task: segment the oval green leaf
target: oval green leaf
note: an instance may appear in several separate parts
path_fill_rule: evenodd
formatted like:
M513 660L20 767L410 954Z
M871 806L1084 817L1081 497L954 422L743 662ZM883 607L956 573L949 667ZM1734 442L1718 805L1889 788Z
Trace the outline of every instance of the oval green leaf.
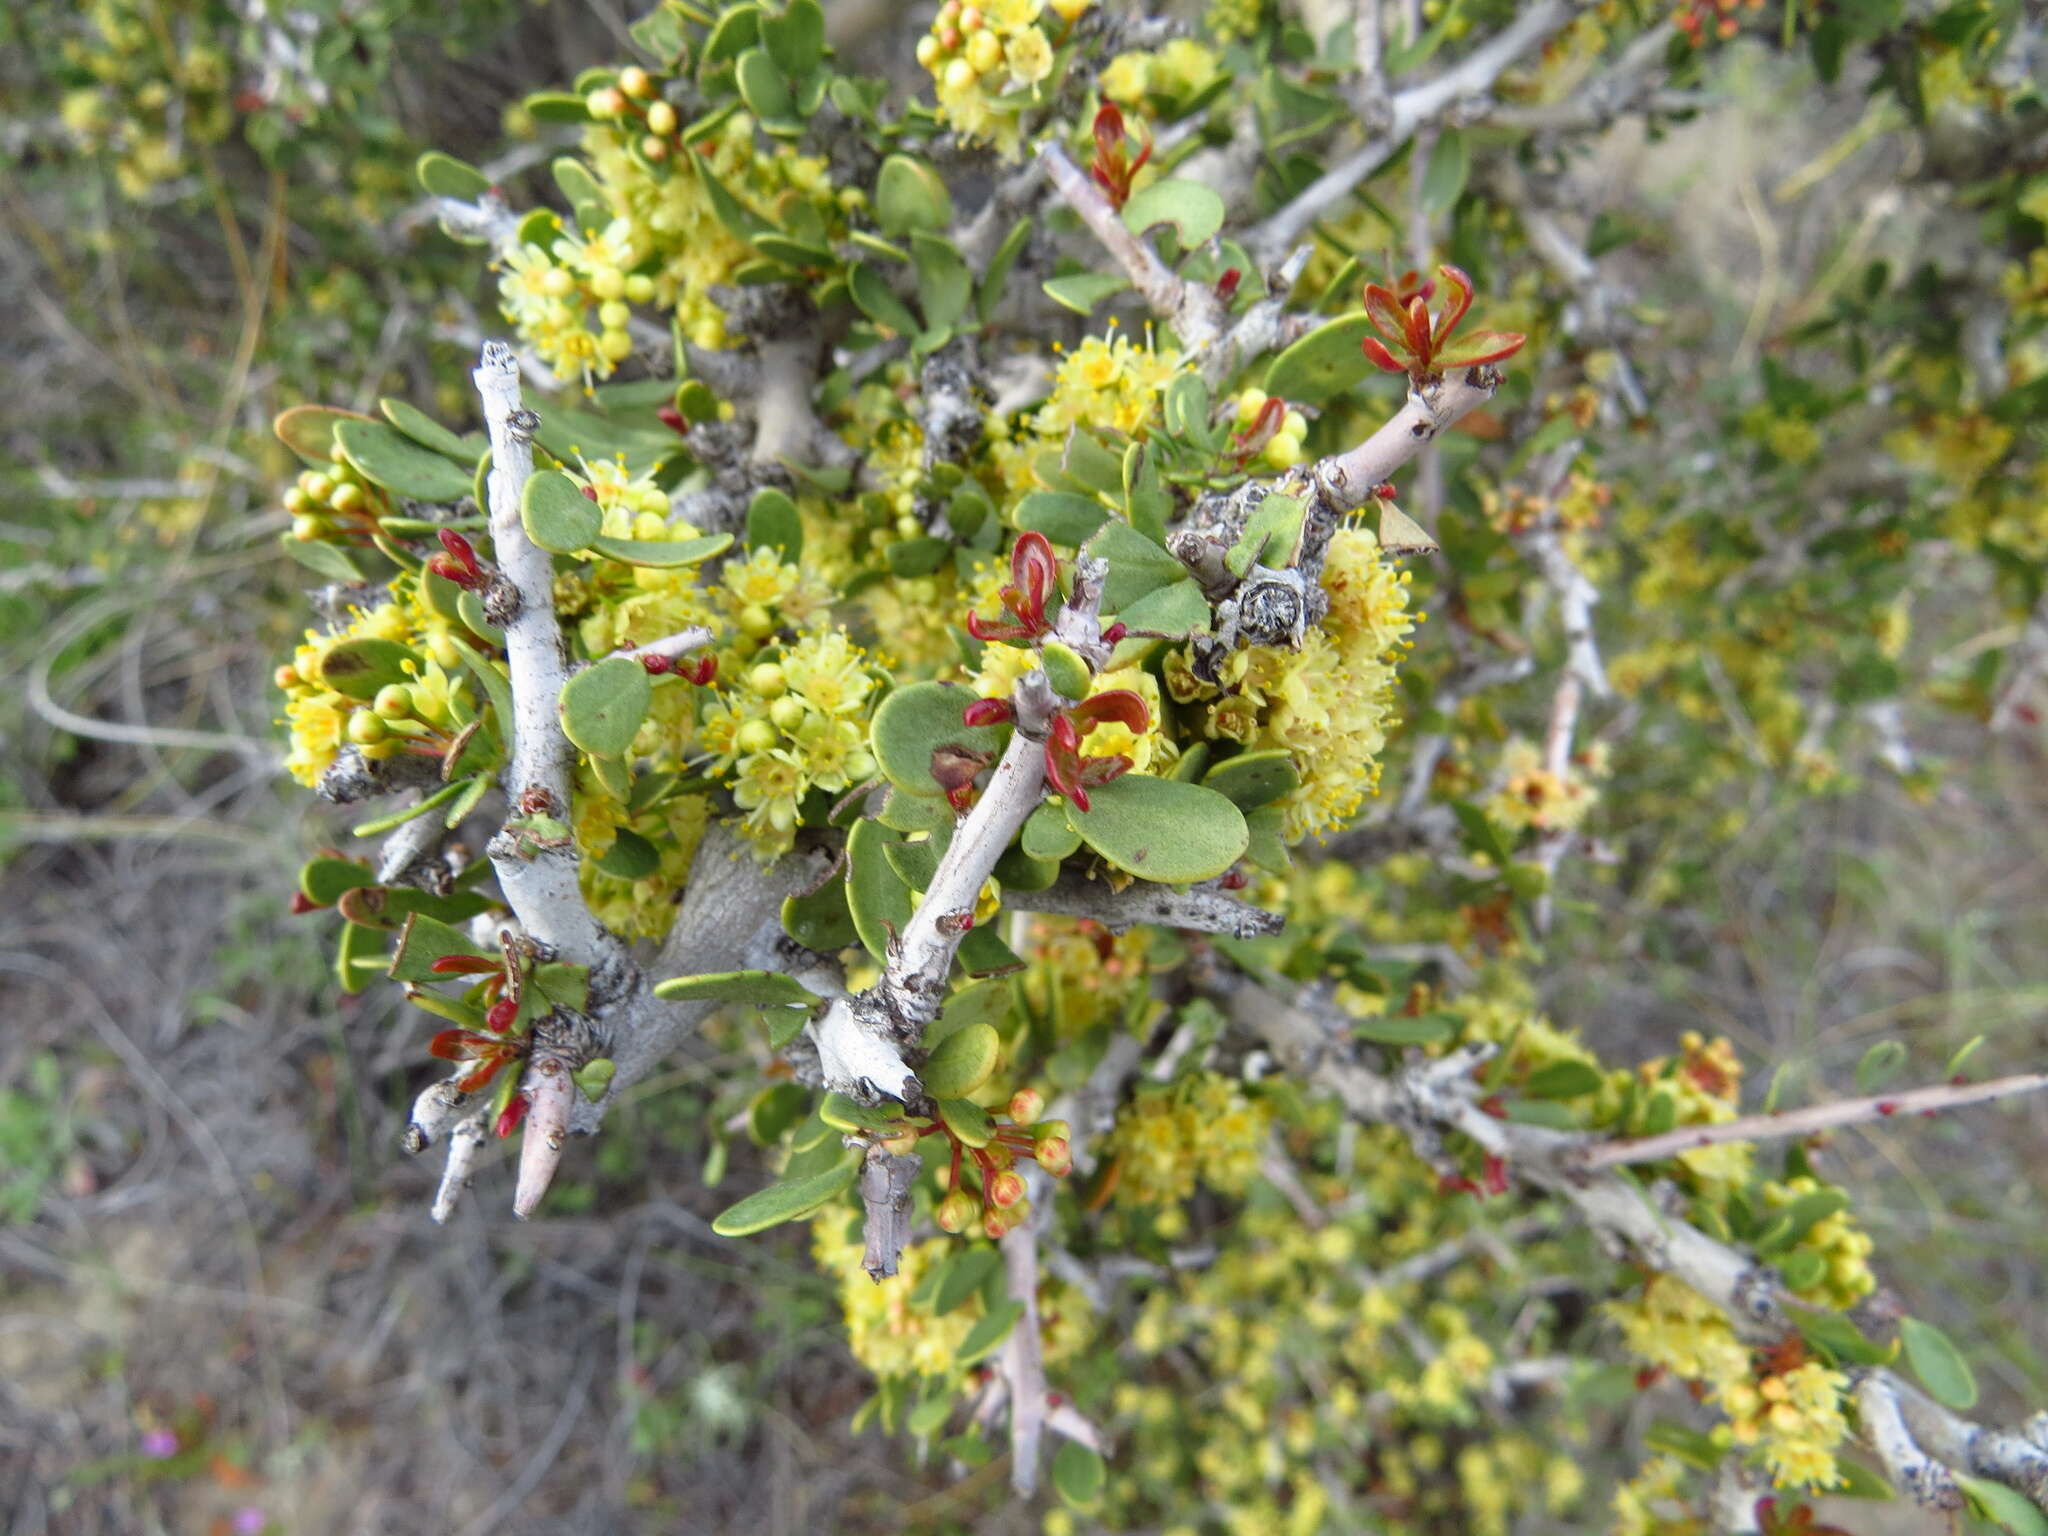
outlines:
M1950 1339L1941 1330L1916 1318L1908 1317L1901 1321L1900 1332L1906 1360L1929 1394L1946 1407L1960 1412L1972 1408L1977 1401L1978 1391L1971 1368Z
M712 1221L713 1230L722 1236L735 1237L749 1235L812 1213L852 1186L862 1155L849 1147L834 1165L808 1177L774 1184L734 1204Z
M593 756L621 758L628 754L651 701L652 681L642 664L629 657L608 657L570 678L561 691L560 715L565 733L575 745Z
M415 169L418 182L430 195L467 201L473 200L489 189L489 179L477 168L440 151L429 151L418 158Z
M1069 824L1062 808L1049 804L1042 804L1027 818L1022 835L1022 847L1031 858L1056 862L1070 856L1080 845L1081 837Z
M937 1099L962 1099L979 1089L993 1073L1000 1056L1000 1039L995 1029L986 1023L971 1023L955 1030L944 1038L934 1050L919 1074L919 1079L928 1094Z
M1221 229L1226 209L1220 196L1208 186L1189 180L1171 178L1155 182L1133 194L1123 206L1122 217L1126 227L1139 236L1160 223L1172 224L1185 251L1204 244Z
M372 419L356 413L316 404L306 404L287 409L274 418L273 429L278 438L309 464L318 467L325 466L335 454L333 428L343 421L367 422Z
M1100 1501L1106 1482L1106 1466L1100 1453L1076 1441L1064 1441L1053 1459L1051 1474L1054 1487L1063 1501L1084 1511L1092 1510Z
M745 538L749 551L766 547L775 549L785 564L798 564L803 550L803 528L798 508L789 495L776 487L765 487L755 494L746 513Z
M675 541L626 539L598 536L589 541L588 548L622 564L652 568L671 568L696 565L725 552L733 542L732 533L719 533Z
M1284 350L1269 367L1263 384L1267 393L1301 404L1321 404L1365 377L1369 366L1362 354L1361 343L1373 330L1363 313L1343 316L1324 324Z
M878 822L863 819L849 831L846 850L848 862L846 884L848 907L859 939L877 961L884 960L891 935L903 931L913 912L910 892L887 858L887 844L892 841L890 831Z
M471 494L473 471L452 462L448 457L421 445L387 423L363 419L342 419L334 424L334 438L347 460L367 478L400 496L430 502L455 502Z
M1056 544L1077 549L1098 532L1109 519L1109 510L1093 497L1068 492L1036 491L1025 496L1014 509L1012 519L1019 531L1037 531Z
M902 237L914 230L943 231L953 223L953 204L943 179L931 166L899 152L885 159L877 177L874 202L877 221L885 233Z
M325 686L347 697L358 699L372 699L386 685L411 682L420 666L420 658L411 648L394 641L365 637L342 642L330 648L320 660L320 680Z
M1208 772L1201 782L1210 788L1225 795L1243 810L1250 811L1269 804L1294 792L1301 782L1290 752L1275 749L1243 753L1217 765Z
M1160 883L1185 884L1213 878L1227 871L1245 852L1250 837L1243 814L1229 798L1203 786L1129 773L1089 791L1091 807L1086 813L1069 804L1066 815L1070 825L1093 851L1126 872Z
M521 499L521 520L529 538L541 548L553 553L574 553L587 547L602 531L603 515L595 501L584 495L582 489L561 471L541 470L530 476Z
M946 792L931 773L932 752L941 746L956 745L992 755L1002 750L1009 728L1001 726L965 727L961 712L977 698L973 691L959 684L928 682L915 684L892 693L877 710L871 728L871 746L883 774L896 786L912 795L941 796Z

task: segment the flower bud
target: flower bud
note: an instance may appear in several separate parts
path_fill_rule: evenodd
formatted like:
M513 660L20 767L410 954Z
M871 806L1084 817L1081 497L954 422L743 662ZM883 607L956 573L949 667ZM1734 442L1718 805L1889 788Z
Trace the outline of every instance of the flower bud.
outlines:
M742 725L736 737L736 743L742 752L752 753L770 750L776 745L778 738L776 729L768 720L752 719Z
M643 304L652 301L655 295L655 280L644 272L627 275L624 285L624 296L629 303Z
M651 162L659 163L667 158L670 151L668 139L653 134L643 135L639 143L639 148L643 157Z
M324 474L310 471L299 476L299 487L310 501L316 504L325 504L332 493L334 486L334 479Z
M772 662L763 662L752 668L748 675L748 686L756 694L767 699L777 698L787 691L786 675L780 665Z
M295 484L286 491L282 499L283 505L287 511L296 515L304 513L314 505L302 488Z
M329 504L336 512L350 514L362 509L367 499L365 489L359 484L349 482L337 485L329 498Z
M1008 1118L1019 1124L1029 1124L1035 1122L1043 1112L1045 1105L1044 1095L1036 1089L1024 1088L1015 1091L1008 1104Z
M927 70L931 70L941 56L943 51L937 37L928 34L919 40L916 49L917 62Z
M599 320L602 327L608 330L624 329L629 323L631 316L631 306L622 300L611 300L602 304L599 309Z
M1065 1175L1071 1168L1071 1143L1063 1136L1047 1136L1037 1141L1034 1151L1035 1159L1044 1170L1056 1177Z
M413 696L409 688L402 684L390 684L379 690L373 702L373 710L379 716L387 720L403 719L411 716L414 710Z
M1015 1206L1025 1195L1026 1187L1022 1176L1010 1169L993 1174L988 1180L987 1191L989 1201L1000 1210Z
M979 79L979 74L966 58L955 58L947 66L943 79L944 86L951 92L962 93L973 88Z
M785 695L772 701L769 712L771 721L783 731L793 732L802 724L806 714L806 708L802 700L792 695Z
M648 108L646 123L650 133L666 138L674 134L678 125L678 116L673 106L665 101L657 101Z
M287 664L278 667L272 676L275 686L281 690L288 690L300 686L302 679L295 667Z
M652 93L653 83L647 71L639 66L630 66L621 71L618 80L618 87L629 97L642 100Z
M965 1230L975 1217L977 1206L973 1198L963 1190L955 1190L940 1202L935 1214L935 1219L941 1230L956 1234Z
M632 356L634 344L629 333L623 330L606 330L601 333L598 344L599 353L610 361L616 363L624 361Z
M992 31L984 30L973 31L969 39L965 55L968 61L978 72L985 74L995 69L1002 62L1002 44Z
M624 93L615 87L604 87L589 93L585 99L585 107L595 119L603 120L619 116L624 112L626 105Z
M761 604L749 604L740 610L736 618L737 626L743 634L755 639L761 639L772 633L776 626L774 616Z
M351 714L346 728L350 741L359 746L368 747L384 742L389 734L386 722L372 711L359 710Z

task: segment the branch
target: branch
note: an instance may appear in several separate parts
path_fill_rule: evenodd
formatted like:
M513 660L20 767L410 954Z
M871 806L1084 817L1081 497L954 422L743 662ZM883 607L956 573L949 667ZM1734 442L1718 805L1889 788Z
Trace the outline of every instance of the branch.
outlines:
M1007 905L1021 910L1094 920L1119 933L1138 923L1230 935L1246 939L1280 933L1286 921L1282 914L1257 908L1224 892L1214 880L1182 889L1139 880L1119 892L1103 881L1069 869L1045 890L1016 892L1007 897Z
M623 647L610 654L644 662L650 658L672 661L689 652L701 649L714 641L716 637L713 631L703 626L692 626L674 634L634 647Z
M1049 142L1040 149L1039 158L1060 196L1076 212L1127 275L1155 314L1172 326L1186 350L1203 350L1216 341L1223 332L1223 304L1209 286L1185 281L1168 268L1145 237L1131 233L1102 190L1081 171L1057 144Z
M1542 42L1569 22L1575 7L1564 0L1539 0L1502 31L1437 78L1394 96L1390 106L1391 128L1337 164L1245 236L1244 243L1261 262L1271 262L1300 241L1305 232L1383 164L1419 127L1445 114L1465 100L1489 92L1497 78L1524 53Z
M1855 1379L1854 1394L1860 1431L1877 1455L1888 1477L1894 1484L1909 1491L1919 1503L1946 1509L1958 1509L1964 1500L1950 1470L1923 1451L1904 1420L1896 1387L1887 1374L1873 1371L1862 1373Z
M1049 1211L1053 1194L1049 1188L1033 1192L1043 1196L1042 1203L1035 1198L1031 1216L999 1239L1009 1297L1024 1308L1004 1344L1000 1365L1009 1389L1011 1416L1011 1486L1019 1498L1031 1498L1037 1490L1040 1448L1046 1423L1047 1393L1037 1299L1038 1280L1037 1229ZM1051 1181L1030 1177L1033 1186Z
M1874 1122L1898 1115L1926 1115L2048 1089L2048 1072L2008 1076L1979 1083L1935 1085L1896 1093L1839 1100L1790 1111L1753 1115L1717 1124L1691 1126L1658 1135L1589 1145L1571 1158L1573 1165L1589 1172L1605 1168L1664 1160L1684 1152L1721 1144L1802 1138L1845 1126Z
M459 1123L451 1133L443 1174L431 1210L432 1218L436 1224L445 1224L462 1192L470 1183L475 1159L486 1139L485 1113L480 1111Z
M1760 1343L1782 1338L1789 1327L1783 1284L1772 1268L1659 1208L1638 1185L1616 1173L1591 1170L1578 1160L1585 1144L1573 1135L1493 1118L1478 1108L1470 1069L1491 1050L1464 1049L1384 1077L1350 1060L1352 1046L1340 1020L1326 1025L1307 1010L1269 994L1240 973L1223 970L1215 982L1235 1020L1258 1031L1284 1067L1311 1085L1330 1091L1361 1122L1394 1124L1427 1162L1438 1161L1443 1133L1456 1131L1502 1160L1508 1176L1562 1200L1592 1229L1632 1249L1646 1266L1676 1276L1723 1311L1741 1336ZM1889 1474L1910 1492L1930 1484L1906 1444L1953 1468L1963 1467L2019 1491L2048 1511L2048 1435L2037 1441L2030 1429L2048 1418L2038 1415L2024 1434L1979 1425L1950 1413L1886 1370L1871 1371L1877 1385L1858 1388L1882 1409L1884 1395L1895 1402L1909 1434L1881 1451ZM1899 1426L1889 1421L1870 1433L1895 1435Z
M504 782L514 804L539 800L567 816L574 752L559 723L559 698L567 673L567 657L554 606L552 557L528 539L521 518L521 498L533 466L532 438L540 418L522 406L517 362L510 346L488 341L473 376L482 399L492 456L488 492L491 532L500 575L516 595L516 610L504 622L506 656L515 714L508 731L510 759ZM590 913L577 884L577 856L573 847L522 849L517 838L501 831L488 847L503 893L528 934L567 961L592 967L595 986L602 971L632 970L623 947Z

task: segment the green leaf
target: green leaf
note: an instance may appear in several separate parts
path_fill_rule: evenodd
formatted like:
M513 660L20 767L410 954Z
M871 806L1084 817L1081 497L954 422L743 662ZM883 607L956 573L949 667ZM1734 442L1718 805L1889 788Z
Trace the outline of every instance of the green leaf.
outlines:
M1204 787L1129 772L1119 778L1089 790L1090 808L1086 813L1069 804L1067 820L1089 847L1121 870L1161 883L1182 884L1209 879L1226 872L1246 851L1249 835L1242 812L1226 796Z
M1563 1059L1548 1063L1532 1072L1518 1090L1531 1098L1562 1099L1579 1097L1599 1091L1605 1080L1595 1068L1586 1063L1569 1059Z
M944 1316L982 1290L1002 1263L999 1251L992 1246L978 1245L963 1250L948 1265L931 1298L934 1316Z
M1414 1016L1384 1015L1355 1021L1351 1028L1353 1037L1378 1044L1399 1046L1432 1044L1448 1040L1455 1034L1459 1021L1455 1015L1439 1011Z
M1220 196L1210 188L1194 181L1171 178L1157 181L1132 194L1121 211L1124 225L1139 236L1160 223L1173 224L1183 250L1190 250L1205 243L1221 229L1226 209Z
M1719 1466L1723 1458L1722 1448L1707 1434L1672 1421L1659 1419L1647 1426L1643 1438L1647 1449L1676 1458L1700 1470L1711 1470Z
M1906 1360L1929 1394L1946 1407L1959 1412L1972 1408L1977 1401L1978 1391L1971 1368L1953 1343L1941 1330L1917 1318L1906 1317L1900 1323L1900 1336Z
M1871 1342L1846 1314L1825 1309L1794 1304L1786 1307L1786 1313L1804 1340L1836 1361L1851 1364L1886 1364L1892 1357L1892 1352Z
M1510 848L1500 832L1479 807L1466 800L1453 800L1451 806L1469 845L1477 851L1488 855L1498 867L1505 869L1512 859Z
M783 491L774 487L764 487L754 495L747 512L745 530L746 545L750 551L766 547L775 549L784 563L794 565L800 562L803 546L803 531L800 513L794 501Z
M358 861L322 855L311 860L300 870L298 882L300 891L308 900L321 907L332 906L346 891L372 886L378 883L369 865Z
M896 690L877 708L871 727L871 746L881 771L896 786L912 795L941 796L946 792L931 773L932 753L941 746L955 745L977 752L999 754L1008 739L1008 726L965 727L961 712L977 698L971 689L955 683L924 682Z
M886 1133L899 1124L897 1117L876 1109L865 1107L843 1094L832 1092L827 1094L818 1109L819 1116L826 1124L843 1133L867 1132Z
M1752 1245L1760 1255L1773 1256L1790 1248L1802 1239L1816 1224L1830 1216L1848 1208L1850 1201L1840 1190L1824 1189L1800 1197L1789 1205L1773 1214L1752 1240Z
M1000 1040L995 1029L985 1023L973 1023L960 1028L947 1035L933 1051L918 1076L927 1093L935 1099L963 1099L979 1089L993 1073L1001 1055Z
M540 470L529 477L521 501L521 521L529 538L544 551L567 554L582 551L602 532L603 516L596 502L583 494L582 490L562 471Z
M579 457L592 462L601 459L622 459L628 474L648 474L660 461L683 451L683 440L654 417L651 410L628 411L614 416L549 403L540 409L541 423L534 440L560 461L574 463Z
M1087 541L1086 552L1109 563L1101 606L1104 612L1121 615L1128 606L1152 592L1189 578L1187 568L1171 553L1127 524L1111 521Z
M349 462L365 477L399 496L430 502L455 502L471 494L474 472L451 462L449 458L421 445L387 423L365 419L343 420L334 423L334 439Z
M1133 634L1183 638L1192 633L1208 631L1212 617L1210 606L1199 584L1191 578L1149 592L1119 610L1117 616Z
M646 838L628 828L618 828L610 849L593 861L596 868L608 876L626 880L639 880L657 872L660 867L660 851Z
M510 731L513 717L513 708L509 684L504 674L491 662L467 642L452 636L451 641L465 664L476 677L496 714L501 736Z
M1166 390L1163 404L1166 429L1172 436L1196 439L1205 438L1210 430L1211 399L1206 383L1198 373L1183 373L1175 377Z
M735 197L709 166L709 156L692 154L685 157L692 163L702 187L719 223L737 238L744 241L771 228L766 221Z
M1968 1497L1975 1510L2013 1536L2048 1536L2048 1517L2030 1500L2016 1491L1992 1480L1955 1472L1956 1483Z
M344 992L353 995L361 993L367 985L371 974L384 968L385 964L381 951L385 936L382 931L351 922L345 922L338 940L335 958L335 971L338 982Z
M899 578L910 579L931 574L944 564L953 547L947 540L933 536L894 541L884 550L892 573Z
M1874 1094L1895 1077L1907 1060L1907 1049L1903 1042L1895 1039L1884 1039L1875 1043L1864 1053L1855 1070L1854 1079L1859 1094Z
M668 1001L709 1001L758 1005L812 1005L822 1000L791 977L774 971L752 969L671 978L654 985L654 994Z
M777 67L791 80L800 80L812 73L823 60L826 34L825 14L816 0L792 0L780 16L763 15L759 28L761 40Z
M1242 579L1256 563L1275 570L1291 565L1301 542L1305 513L1304 504L1296 498L1276 494L1266 496L1248 519L1243 534L1225 554L1225 564L1232 573Z
M940 1118L955 1137L969 1147L979 1148L986 1147L995 1135L994 1122L986 1110L968 1099L940 1099L935 1102Z
M1095 498L1074 493L1057 491L1035 491L1026 495L1015 507L1011 518L1019 531L1036 531L1055 544L1078 549L1111 519L1108 510Z
M749 110L764 124L792 118L794 105L788 85L774 61L763 48L753 48L741 54L736 62L736 85Z
M1100 1501L1106 1484L1106 1467L1101 1454L1077 1441L1064 1440L1053 1457L1051 1476L1054 1487L1064 1502L1085 1512L1093 1510Z
M642 664L628 657L612 655L571 677L561 690L560 715L565 733L576 746L595 757L625 758L651 703L652 681Z
M597 536L590 541L588 548L622 564L651 568L673 568L698 565L725 552L733 542L732 533L723 532L680 540L640 540Z
M610 208L602 185L583 162L573 157L563 156L552 162L550 169L557 186L571 206L574 224L587 234L594 234L609 223Z
M1452 128L1441 133L1432 149L1420 189L1420 203L1423 210L1434 217L1450 212L1463 193L1470 170L1470 152L1465 136L1461 131Z
M857 1174L862 1155L854 1148L845 1148L835 1164L822 1172L769 1186L731 1206L712 1221L713 1230L724 1237L746 1236L814 1212L850 1188Z
M1023 827L1022 845L1025 852L1034 859L1059 861L1073 853L1080 845L1080 836L1069 826L1063 808L1044 803L1033 811Z
M326 651L319 663L319 680L331 690L357 700L370 700L386 685L411 682L420 666L420 658L411 648L394 641L364 637L341 642Z
M883 162L877 177L874 198L875 217L885 233L901 237L916 231L942 231L952 226L954 215L952 200L943 179L930 165L901 153L889 155Z
M1023 1303L1014 1301L1004 1301L992 1307L969 1331L956 1354L955 1363L962 1366L970 1365L993 1353L1004 1341L1024 1311Z
M321 541L301 541L294 539L288 533L280 536L280 542L287 555L300 565L330 580L353 584L363 580L363 574L349 553L337 545Z
M1257 867L1272 873L1283 873L1290 869L1292 861L1284 836L1284 813L1277 807L1268 806L1248 813L1246 819L1250 837L1246 859Z
M482 449L474 442L468 442L404 400L383 397L379 402L380 409L393 426L417 443L444 455L473 471Z
M421 186L431 195L466 201L474 200L490 188L489 179L475 167L439 151L428 151L419 157L415 165L415 174Z
M1374 332L1366 316L1361 313L1342 316L1326 323L1286 348L1269 366L1263 383L1267 393L1296 403L1322 404L1362 380L1370 367L1361 353L1361 341Z
M848 862L846 886L849 911L860 941L877 961L885 960L891 933L901 933L913 913L909 890L886 857L886 845L892 840L889 830L876 821L862 820L849 829L846 850Z
M584 97L578 93L549 91L530 94L524 100L524 109L536 122L551 124L584 124L592 120Z
M478 956L477 946L461 931L432 917L416 912L408 915L388 970L389 979L405 982L423 983L446 980L444 976L431 970L435 961L452 956Z
M725 10L719 17L704 45L700 61L703 70L708 71L720 64L736 58L747 49L755 46L759 39L763 8L756 4L743 4Z
M1043 292L1057 303L1079 315L1087 316L1107 298L1130 287L1130 280L1120 275L1104 272L1084 272L1050 279L1041 284Z
M1010 273L1027 242L1033 226L1031 218L1020 218L1012 228L989 262L976 295L976 316L984 323L988 322L1000 301Z
M859 941L847 903L846 886L844 878L833 878L812 893L792 895L783 902L780 915L784 931L799 944L820 951L836 951Z
M903 336L914 336L922 329L916 316L895 293L879 270L864 262L855 262L847 271L848 290L855 304L871 321Z
M964 935L956 952L959 967L976 978L1005 975L1022 968L1023 962L1001 937L999 929L993 924L974 927Z
M939 843L931 839L894 842L884 845L884 851L892 867L909 888L916 891L927 890L934 879L942 848Z
M1243 753L1216 765L1200 780L1206 786L1225 795L1243 810L1249 812L1283 798L1299 788L1301 781L1291 754L1284 750L1273 749Z
M958 251L942 236L919 230L910 235L914 262L918 276L918 295L926 326L932 329L950 328L964 317L972 297L972 276Z

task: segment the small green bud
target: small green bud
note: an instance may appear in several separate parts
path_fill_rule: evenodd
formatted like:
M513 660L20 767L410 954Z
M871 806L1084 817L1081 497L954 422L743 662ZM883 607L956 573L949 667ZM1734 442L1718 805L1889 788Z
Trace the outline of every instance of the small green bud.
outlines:
M977 1209L975 1200L963 1190L955 1190L941 1201L935 1214L935 1220L942 1230L956 1234L965 1230L974 1219Z
M646 122L651 134L667 137L674 134L678 125L678 118L674 107L665 101L656 101L648 109Z
M372 706L375 713L387 721L409 718L413 713L414 703L410 689L406 685L392 684L384 687L376 695Z
M349 739L358 746L369 747L385 742L390 734L386 722L373 711L359 710L350 715L347 728Z
M780 665L773 662L764 662L754 667L748 674L748 683L752 691L763 698L772 699L779 697L787 691L786 675Z
M777 744L778 736L775 728L768 720L754 719L743 724L737 734L736 742L742 752L752 753L770 750Z
M313 504L302 488L295 484L286 491L282 499L285 509L295 515L305 513Z
M342 513L353 513L360 510L366 502L366 493L361 485L352 482L338 484L329 498L329 505L336 511Z
M333 492L335 482L328 476L314 471L300 477L299 485L309 499L316 504L326 504Z
M755 639L761 639L772 633L776 626L774 616L761 604L750 604L741 609L736 619L737 626L743 634Z
M1085 660L1075 651L1059 641L1049 640L1042 647L1041 664L1048 680L1055 692L1068 699L1078 701L1088 696L1092 680L1092 672Z
M300 515L293 518L291 526L291 536L298 542L310 542L319 540L325 533L325 526L319 518L309 515Z
M774 700L770 707L770 718L776 726L785 731L792 732L803 722L806 712L803 701L792 695L784 695Z

